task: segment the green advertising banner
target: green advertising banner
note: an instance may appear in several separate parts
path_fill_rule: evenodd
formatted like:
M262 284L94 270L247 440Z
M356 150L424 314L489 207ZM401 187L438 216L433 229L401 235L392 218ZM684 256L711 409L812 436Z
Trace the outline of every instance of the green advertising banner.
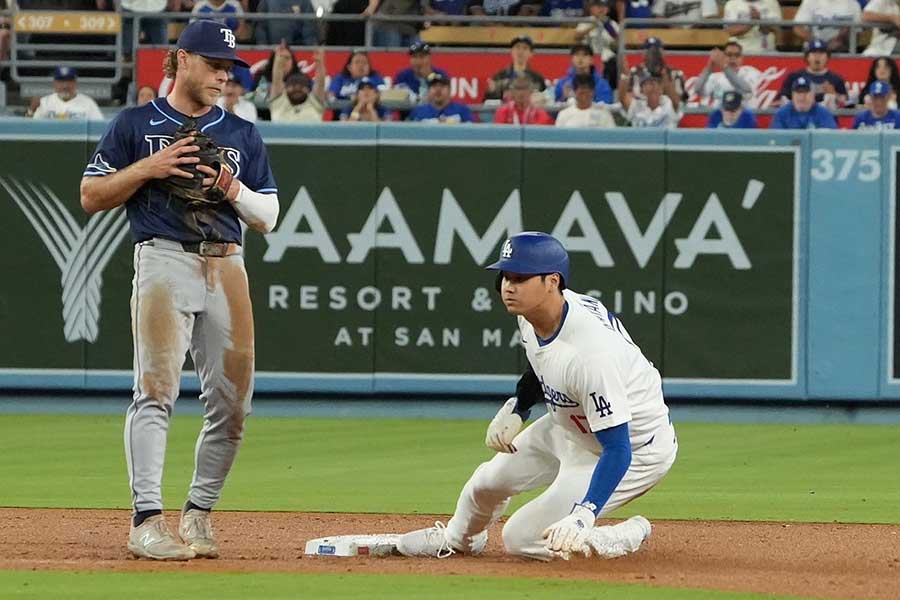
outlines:
M469 378L468 390L477 392L477 377L511 376L524 367L514 318L506 314L493 288L494 276L483 267L494 261L505 238L521 230L544 230L560 238L571 254L573 289L599 297L623 321L638 344L669 380L790 382L796 379L798 170L795 148L709 149L659 145L574 147L472 141L441 145L369 139L330 145L278 139L268 145L282 208L276 229L265 237L249 231L245 247L257 332L257 371L281 380L287 389L305 389L289 378L370 377L375 373L402 379ZM91 142L0 141L0 211L15 249L0 256L6 283L0 297L0 322L9 342L0 347L0 367L24 372L128 373L131 367L130 316L131 244L123 209L86 217L79 207L78 184ZM56 165L50 177L36 165Z

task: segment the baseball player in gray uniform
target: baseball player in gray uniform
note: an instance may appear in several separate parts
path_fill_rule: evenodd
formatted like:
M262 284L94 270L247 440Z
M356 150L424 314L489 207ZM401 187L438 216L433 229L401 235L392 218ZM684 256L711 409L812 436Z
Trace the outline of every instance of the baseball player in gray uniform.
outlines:
M186 560L196 557L216 558L220 552L212 531L210 511L217 502L242 440L245 417L249 414L254 372L254 327L247 278L242 255L242 223L264 234L273 228L278 214L277 191L261 136L254 125L215 106L234 64L248 66L236 56L234 32L216 21L198 20L187 26L166 59L165 72L175 80L170 94L139 107L124 110L112 121L85 170L81 185L81 206L90 213L125 205L134 241L134 273L131 307L134 348L134 395L125 422L125 450L134 511L127 548L136 556L160 560ZM169 420L178 394L181 372L189 349L201 383L205 419L195 448L195 471L177 533L171 530L162 514L161 485ZM216 169L200 162L200 138L215 146ZM188 202L170 190L196 182L201 202Z

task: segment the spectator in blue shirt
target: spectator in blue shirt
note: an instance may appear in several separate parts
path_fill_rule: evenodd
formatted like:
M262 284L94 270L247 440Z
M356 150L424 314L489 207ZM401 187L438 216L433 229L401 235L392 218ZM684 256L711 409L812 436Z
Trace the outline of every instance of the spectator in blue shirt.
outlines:
M223 23L231 30L236 33L240 24L238 17L243 16L244 12L242 7L238 0L200 0L193 5L192 14L197 17L215 20Z
M713 129L719 128L738 129L757 129L757 123L754 115L749 109L743 108L743 96L734 90L723 93L721 107L714 110L709 117L707 127Z
M828 63L830 59L830 49L825 41L818 39L814 39L805 46L804 53L806 68L789 73L783 82L780 93L785 103L790 95L794 81L800 77L806 78L811 84L816 101L831 109L841 108L847 101L848 95L845 79L838 74L828 69Z
M791 101L779 109L774 116L770 126L773 129L809 129L818 128L837 129L837 124L834 117L828 109L816 102L811 81L803 75L794 80L791 90Z
M555 88L555 101L560 102L566 101L575 96L573 82L576 75L591 75L595 82L594 101L607 104L613 104L613 97L612 90L607 81L596 68L593 62L593 50L589 44L585 43L575 44L571 49L571 59L572 65L566 75L559 79Z
M409 46L410 67L397 73L393 82L393 87L407 89L410 93L410 100L415 103L423 101L429 93L429 76L433 73L438 73L449 80L449 75L445 70L431 66L430 46L426 43L418 41Z
M870 99L871 108L856 115L853 125L853 129L876 129L887 129L891 130L900 129L900 112L889 108L889 102L892 91L891 86L884 81L876 80L869 86L867 93Z
M429 103L415 108L410 115L410 120L429 123L450 123L473 122L471 110L465 105L451 100L451 94L450 79L446 75L436 72L429 75L428 80L428 99Z
M345 108L340 114L339 118L343 121L360 122L377 122L390 120L391 111L381 104L377 81L368 77L363 77L357 83L357 90L354 96L352 105Z
M372 68L367 52L363 50L354 50L348 58L341 72L334 76L329 86L328 92L331 97L338 100L348 99L356 93L358 84L364 77L373 82L381 90L384 86L384 81L380 74Z

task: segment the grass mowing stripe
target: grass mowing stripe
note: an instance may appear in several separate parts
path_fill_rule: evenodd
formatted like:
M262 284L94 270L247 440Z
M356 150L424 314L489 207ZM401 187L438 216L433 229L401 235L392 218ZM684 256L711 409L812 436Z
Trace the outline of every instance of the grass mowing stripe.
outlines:
M162 598L214 598L218 600L261 598L272 600L318 597L334 600L352 600L382 598L395 600L427 598L431 600L468 600L472 598L490 598L494 600L516 600L546 598L554 600L581 600L587 597L597 600L780 600L795 600L793 596L694 590L560 579L517 579L496 577L351 575L305 574L210 574L163 572L146 573L0 571L0 588L3 598L27 599L32 598L101 599L158 600Z
M676 424L680 444L679 457L672 471L657 488L622 511L620 515L642 513L651 518L820 521L898 523L900 518L893 507L900 505L900 471L883 457L892 455L900 444L900 428L889 426L820 425ZM452 513L460 489L479 463L492 455L483 445L485 422L435 420L250 418L244 446L224 492L220 509L345 512L428 513ZM130 502L122 438L123 417L52 415L0 415L0 481L16 483L0 487L0 506L126 508ZM192 474L193 445L202 423L200 417L180 416L171 425L163 492L168 508L180 508Z

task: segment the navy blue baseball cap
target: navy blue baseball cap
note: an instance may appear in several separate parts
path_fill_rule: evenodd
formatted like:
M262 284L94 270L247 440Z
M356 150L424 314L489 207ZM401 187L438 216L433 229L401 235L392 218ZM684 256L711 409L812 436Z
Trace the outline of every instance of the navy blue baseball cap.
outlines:
M791 86L791 91L809 91L812 89L812 85L810 81L807 77L801 76L795 79Z
M183 49L207 58L229 60L242 67L249 68L249 64L237 57L235 52L236 40L234 32L222 23L207 19L202 19L191 22L182 32L177 43L177 49Z
M60 66L55 68L53 76L53 80L60 81L73 81L77 79L77 73L75 69L71 67Z
M441 84L450 85L451 81L449 77L439 72L431 72L427 77L427 85L430 87L436 84Z
M664 44L660 38L651 36L646 39L644 43L644 48L647 49L652 48L650 47L664 48Z
M359 80L357 85L357 89L360 89L364 87L370 87L377 90L378 86L374 79L365 76Z
M877 79L876 81L869 85L868 92L871 96L882 97L890 96L891 90L890 86L886 83Z
M430 46L426 43L421 41L417 41L412 43L409 47L409 55L426 54L430 54L431 50Z
M824 40L818 39L813 39L806 45L804 54L808 54L812 52L829 52L828 45Z
M742 105L743 99L741 94L735 91L728 91L723 94L722 101L722 108L725 110L733 111L738 109Z

